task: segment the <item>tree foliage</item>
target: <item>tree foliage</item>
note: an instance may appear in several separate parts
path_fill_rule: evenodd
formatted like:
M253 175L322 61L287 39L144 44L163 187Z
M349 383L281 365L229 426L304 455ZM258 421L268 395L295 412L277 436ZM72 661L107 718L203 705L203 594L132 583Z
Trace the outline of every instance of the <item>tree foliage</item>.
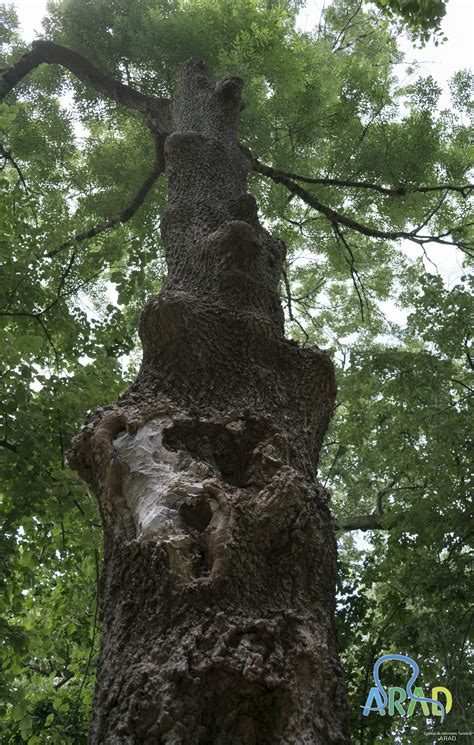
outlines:
M446 12L446 6L447 0L375 0L375 3L388 18L400 18L415 37L426 43L432 34L439 35L441 32L441 24Z
M302 344L318 344L331 352L338 367L339 400L321 463L321 478L331 490L334 514L340 529L340 640L353 708L355 741L386 742L398 735L411 743L424 742L425 718L360 717L373 663L380 653L399 652L418 658L427 687L446 684L455 698L449 728L467 728L468 636L472 617L469 610L469 405L472 394L472 230L467 187L472 154L468 127L470 75L462 70L451 81L452 106L439 109L440 88L430 76L403 79L395 29L374 10L353 0L334 0L312 32L301 32L297 20L301 3L252 0L63 0L50 3L45 36L75 51L119 81L151 96L171 95L176 64L190 56L204 58L218 75L238 75L244 79L246 107L241 116L240 141L271 174L255 166L250 185L269 227L288 244L287 268L281 286L290 334ZM78 236L124 212L133 201L154 164L154 143L139 114L108 99L60 67L41 64L0 105L2 199L0 205L1 418L0 422L2 591L0 598L1 739L7 743L85 743L99 632L96 598L102 544L96 501L63 460L72 436L88 411L119 396L132 379L140 356L136 332L140 306L160 286L165 270L158 225L166 191L164 179L156 179L133 215L85 239ZM420 235L435 239L448 253L456 248L466 272L449 288L421 255L432 245ZM15 10L1 7L2 68L14 64L28 48L18 34ZM425 31L437 28L443 3L390 3L392 10ZM352 533L350 523L358 515L373 517L369 534ZM393 684L402 683L393 667Z

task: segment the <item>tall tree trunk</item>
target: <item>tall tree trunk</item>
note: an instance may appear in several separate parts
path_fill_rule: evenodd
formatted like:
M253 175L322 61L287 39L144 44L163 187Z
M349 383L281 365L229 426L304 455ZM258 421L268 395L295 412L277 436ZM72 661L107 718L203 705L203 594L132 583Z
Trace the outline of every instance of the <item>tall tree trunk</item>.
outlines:
M165 143L168 203L161 222L169 273L163 290L146 304L139 324L144 357L137 381L119 402L94 412L75 440L68 460L98 493L105 535L105 556L100 598L103 628L90 742L243 745L273 743L349 743L345 691L337 655L334 623L336 551L333 523L314 469L336 395L332 361L319 349L304 349L284 338L283 314L277 290L286 249L259 224L255 200L245 191L249 162L235 139L243 83L235 77L215 82L203 63L190 60L179 68L172 110L172 132Z

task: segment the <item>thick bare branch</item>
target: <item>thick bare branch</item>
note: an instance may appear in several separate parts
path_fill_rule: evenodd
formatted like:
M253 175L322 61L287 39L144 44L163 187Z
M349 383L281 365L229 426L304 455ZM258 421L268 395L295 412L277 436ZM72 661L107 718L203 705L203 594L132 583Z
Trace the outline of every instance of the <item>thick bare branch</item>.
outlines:
M348 532L355 530L360 530L364 531L373 530L389 530L401 523L404 516L404 511L387 515L380 515L376 513L364 515L355 516L336 522L336 530Z
M336 523L336 529L348 532L348 531L359 530L365 531L370 530L377 530L387 528L387 526L382 524L380 515L374 513L365 515L355 516Z
M100 234L117 225L127 222L142 205L148 193L158 177L164 170L164 140L170 128L170 102L165 99L159 99L144 94L114 79L97 68L76 52L49 41L39 40L32 43L32 49L20 58L17 63L3 71L0 80L0 100L31 71L43 63L58 64L69 70L81 81L90 85L104 95L120 104L138 111L143 114L155 140L155 162L151 172L144 181L131 203L122 211L113 217L77 234L46 254L51 258L64 249ZM10 153L0 146L0 155L16 165Z
M47 256L52 257L64 249L100 234L117 225L127 222L142 205L149 191L164 168L164 139L169 131L170 105L169 100L156 98L144 94L114 79L97 68L79 54L67 48L46 40L39 40L32 43L32 49L21 57L13 66L4 70L0 78L0 100L31 71L43 63L58 64L69 70L81 81L91 86L110 99L120 104L138 111L144 115L148 126L154 136L156 157L152 170L143 183L132 201L125 209L113 217L77 234L56 248L48 252ZM10 154L1 147L0 154L15 164Z
M23 55L15 64L3 71L0 80L0 101L29 73L44 63L60 65L75 75L78 79L94 88L106 97L124 106L138 111L147 116L153 116L155 129L163 133L169 131L169 101L165 99L159 99L142 93L114 79L97 68L79 54L65 47L46 40L33 41L31 50Z

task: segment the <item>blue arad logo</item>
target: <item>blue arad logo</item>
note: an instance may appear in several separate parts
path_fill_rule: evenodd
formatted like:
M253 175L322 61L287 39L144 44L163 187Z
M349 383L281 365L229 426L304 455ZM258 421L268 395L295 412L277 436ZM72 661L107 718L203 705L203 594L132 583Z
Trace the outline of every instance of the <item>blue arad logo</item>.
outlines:
M420 704L425 715L430 716L430 703L432 716L440 716L443 723L446 715L452 708L452 697L450 691L444 687L434 687L431 692L431 698L425 697L423 689L419 687L413 688L419 674L419 665L409 657L399 654L388 654L380 657L374 664L373 674L375 686L370 689L363 711L363 716L368 716L370 712L378 712L380 716L385 716L388 707L388 716L393 716L396 710L402 717L406 715L403 704L408 698L409 702L407 715L410 716L414 713L416 705ZM399 687L390 687L387 694L380 681L379 670L384 661L395 660L407 663L412 667L413 672L404 689ZM438 694L443 693L446 699L446 707L438 699Z

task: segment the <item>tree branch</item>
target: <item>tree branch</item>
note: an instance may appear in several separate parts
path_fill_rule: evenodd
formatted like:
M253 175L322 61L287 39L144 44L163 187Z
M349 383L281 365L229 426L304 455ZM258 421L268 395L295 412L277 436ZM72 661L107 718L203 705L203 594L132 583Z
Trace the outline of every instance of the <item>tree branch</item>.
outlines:
M77 285L64 292L60 293L46 306L40 310L36 311L16 310L0 311L0 317L23 317L35 319L44 328L41 317L45 315L63 299L76 293L81 289L99 276L103 270L103 266L100 269Z
M449 183L432 186L423 186L411 188L407 186L403 186L396 188L385 187L371 182L346 179L320 178L305 177L291 172L286 172L274 169L262 163L257 158L251 157L253 170L262 174L268 176L274 180L278 178L285 179L290 179L305 183L326 186L331 186L349 188L359 188L373 190L385 195L392 196L405 196L412 193L446 192L451 191L459 193L465 198L474 190L474 184L470 184L458 185Z
M474 370L474 360L470 353L469 342L470 342L470 338L468 337L464 337L463 341L463 345L466 357L467 360L471 370Z
M392 513L388 515L379 514L375 513L350 517L336 522L336 530L344 531L346 532L356 530L368 531L369 530L389 530L399 524L402 520L404 516L404 512Z
M170 128L170 101L166 99L159 99L144 94L115 80L101 71L76 52L49 41L39 40L32 43L32 49L21 57L13 66L4 70L0 78L0 101L30 72L43 63L59 64L74 74L79 80L90 85L107 97L126 107L134 109L143 114L155 140L155 162L152 170L143 183L132 201L125 209L113 217L77 234L46 254L51 258L63 250L83 241L96 236L117 225L129 221L143 203L148 193L158 177L164 170L164 141ZM10 154L0 144L0 154L14 165L26 188L21 172Z
M384 519L383 498L391 491L398 481L399 476L397 476L384 488L378 491L376 498L376 506L374 511L370 514L355 516L336 523L336 530L342 530L346 531L357 530L366 530L389 529L399 523L403 515L403 512L396 514L391 514L388 520Z
M307 204L315 209L329 219L332 224L343 225L353 230L369 237L391 240L406 239L421 245L431 242L447 245L455 245L467 254L471 256L472 245L463 242L443 240L446 236L463 226L455 226L447 234L437 235L419 235L420 225L412 231L386 231L364 225L342 213L338 212L322 202L314 195L304 189L292 179L283 173L261 163L250 155L253 170L272 179L276 183L283 184L294 195L299 197Z
M285 268L283 265L282 269L282 273L284 281L286 293L288 310L289 317L292 322L294 319L292 309L292 299L291 288L287 273Z
M374 514L355 516L336 523L336 530L341 530L346 532L356 530L362 530L362 531L382 529L386 527L381 525L381 516Z
M65 669L61 671L61 678L54 685L55 690L59 690L62 686L68 683L75 675L72 671L68 669Z
M156 159L152 170L139 189L131 203L123 210L111 218L95 225L85 231L75 234L72 238L67 240L56 248L47 252L47 257L53 257L65 249L98 235L119 224L124 224L132 218L145 201L147 195L164 169L164 161L163 150L165 135L156 135Z
M350 269L352 282L358 298L361 314L361 319L363 323L365 319L364 312L364 299L367 308L369 308L366 292L358 271L355 266L355 258L352 249L337 223L333 223L333 227L336 239L339 244L341 241L350 257L344 257Z
M348 17L343 27L339 32L333 44L331 51L334 53L342 49L342 44L345 38L346 32L351 28L351 24L354 19L359 13L362 7L362 2L359 2L358 6L352 15Z
M451 378L450 380L460 385L470 392L474 394L474 389L467 384L460 380L456 378Z
M384 511L383 506L383 499L387 494L397 491L427 489L427 483L401 486L396 486L400 476L397 476L383 489L377 493L375 510L370 514L355 516L344 519L340 521L336 521L336 530L342 530L346 531L357 530L388 530L399 524L403 519L406 513L405 509L396 513L391 512L387 515Z
M124 106L138 111L145 115L153 118L156 130L163 133L170 130L168 125L170 102L166 99L159 99L142 93L114 79L97 68L79 54L65 47L46 40L33 41L31 50L27 52L14 64L3 71L0 80L0 101L27 75L43 63L57 64L68 70L84 83L88 84L108 98Z
M22 184L26 192L30 191L27 184L21 169L10 152L0 142L0 156L6 161L10 163L17 173Z

